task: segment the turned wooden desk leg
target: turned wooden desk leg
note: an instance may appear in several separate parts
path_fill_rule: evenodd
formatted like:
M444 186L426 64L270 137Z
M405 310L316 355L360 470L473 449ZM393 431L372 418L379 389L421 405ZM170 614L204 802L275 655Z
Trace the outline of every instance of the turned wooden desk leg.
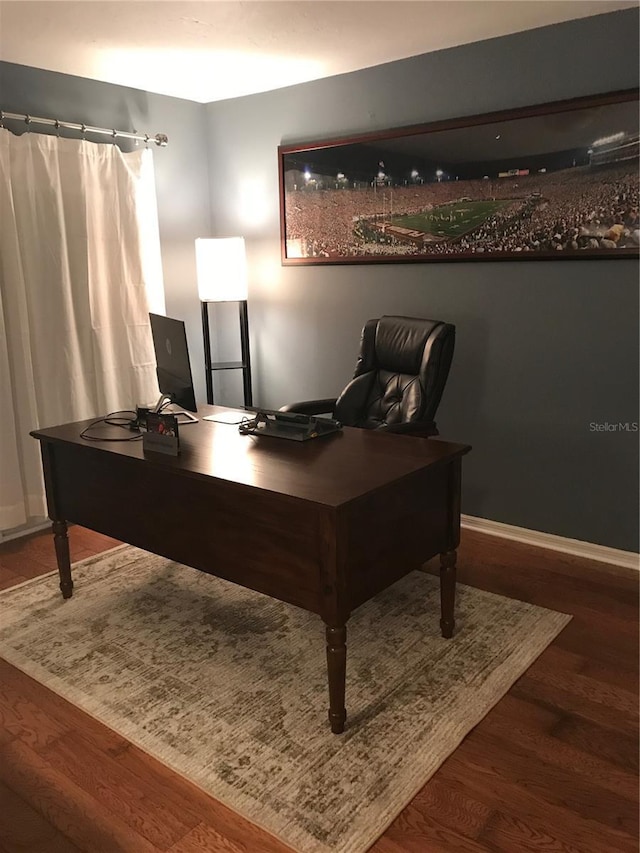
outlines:
M329 718L332 732L338 734L343 732L346 718L345 699L346 659L346 626L333 626L326 625L328 679L330 704L329 711Z
M441 606L441 616L440 625L443 638L451 638L455 627L454 611L455 603L456 571L456 562L457 554L455 550L445 552L440 555L440 584Z
M60 587L64 599L68 599L72 596L73 586L73 582L71 574L70 554L67 530L67 522L58 520L53 522L52 528L60 581Z

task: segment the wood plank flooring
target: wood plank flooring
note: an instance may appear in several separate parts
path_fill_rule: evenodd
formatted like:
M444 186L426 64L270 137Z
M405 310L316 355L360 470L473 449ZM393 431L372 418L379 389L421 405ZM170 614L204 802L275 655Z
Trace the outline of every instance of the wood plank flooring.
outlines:
M573 614L575 618L468 737L373 846L372 853L530 853L637 853L638 841L638 573L465 530L458 560L460 582ZM128 742L4 661L0 661L0 853L156 853L284 853L290 849L248 822ZM5 588L56 568L51 534L42 533L0 545L0 588ZM72 558L78 560L118 544L104 536L74 526L70 530Z

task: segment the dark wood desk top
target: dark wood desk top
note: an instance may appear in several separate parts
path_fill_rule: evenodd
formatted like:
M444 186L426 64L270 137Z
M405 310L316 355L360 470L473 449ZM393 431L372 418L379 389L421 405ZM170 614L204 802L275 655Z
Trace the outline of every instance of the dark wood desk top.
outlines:
M143 463L196 477L212 477L332 507L337 507L419 470L448 461L469 451L469 446L436 439L426 439L351 428L321 438L303 442L289 441L271 437L239 435L237 425L201 420L206 415L214 415L229 411L225 406L199 406L199 423L180 427L181 454L177 457L144 453L141 441L84 441L79 434L92 420L32 431L31 435L42 441L83 446L88 452L107 453L139 460ZM122 436L122 429L108 426L101 434L111 437Z

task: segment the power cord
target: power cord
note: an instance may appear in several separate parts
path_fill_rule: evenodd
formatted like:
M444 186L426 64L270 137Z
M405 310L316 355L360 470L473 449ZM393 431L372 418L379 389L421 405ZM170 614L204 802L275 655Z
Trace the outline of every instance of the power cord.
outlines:
M204 419L210 422L217 423L234 426L239 426L253 420L254 419L249 417L245 415L241 416L239 420L230 420L223 418L217 418L214 416L208 416Z
M90 430L100 427L102 425L114 426L131 431L136 429L136 423L137 413L130 410L120 410L108 414L107 416L97 419L91 423L81 431L80 438L89 441L115 442L120 441L136 441L142 438L142 433L120 438L114 437L103 437L89 434ZM124 417L128 415L131 417Z

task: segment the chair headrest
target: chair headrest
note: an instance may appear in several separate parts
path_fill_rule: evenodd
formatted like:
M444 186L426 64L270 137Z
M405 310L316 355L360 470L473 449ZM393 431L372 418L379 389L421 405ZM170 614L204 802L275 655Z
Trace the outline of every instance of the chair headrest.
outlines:
M379 366L388 371L413 375L419 375L425 347L427 341L436 328L443 325L440 321L398 316L383 316L378 322L375 343L376 360Z

